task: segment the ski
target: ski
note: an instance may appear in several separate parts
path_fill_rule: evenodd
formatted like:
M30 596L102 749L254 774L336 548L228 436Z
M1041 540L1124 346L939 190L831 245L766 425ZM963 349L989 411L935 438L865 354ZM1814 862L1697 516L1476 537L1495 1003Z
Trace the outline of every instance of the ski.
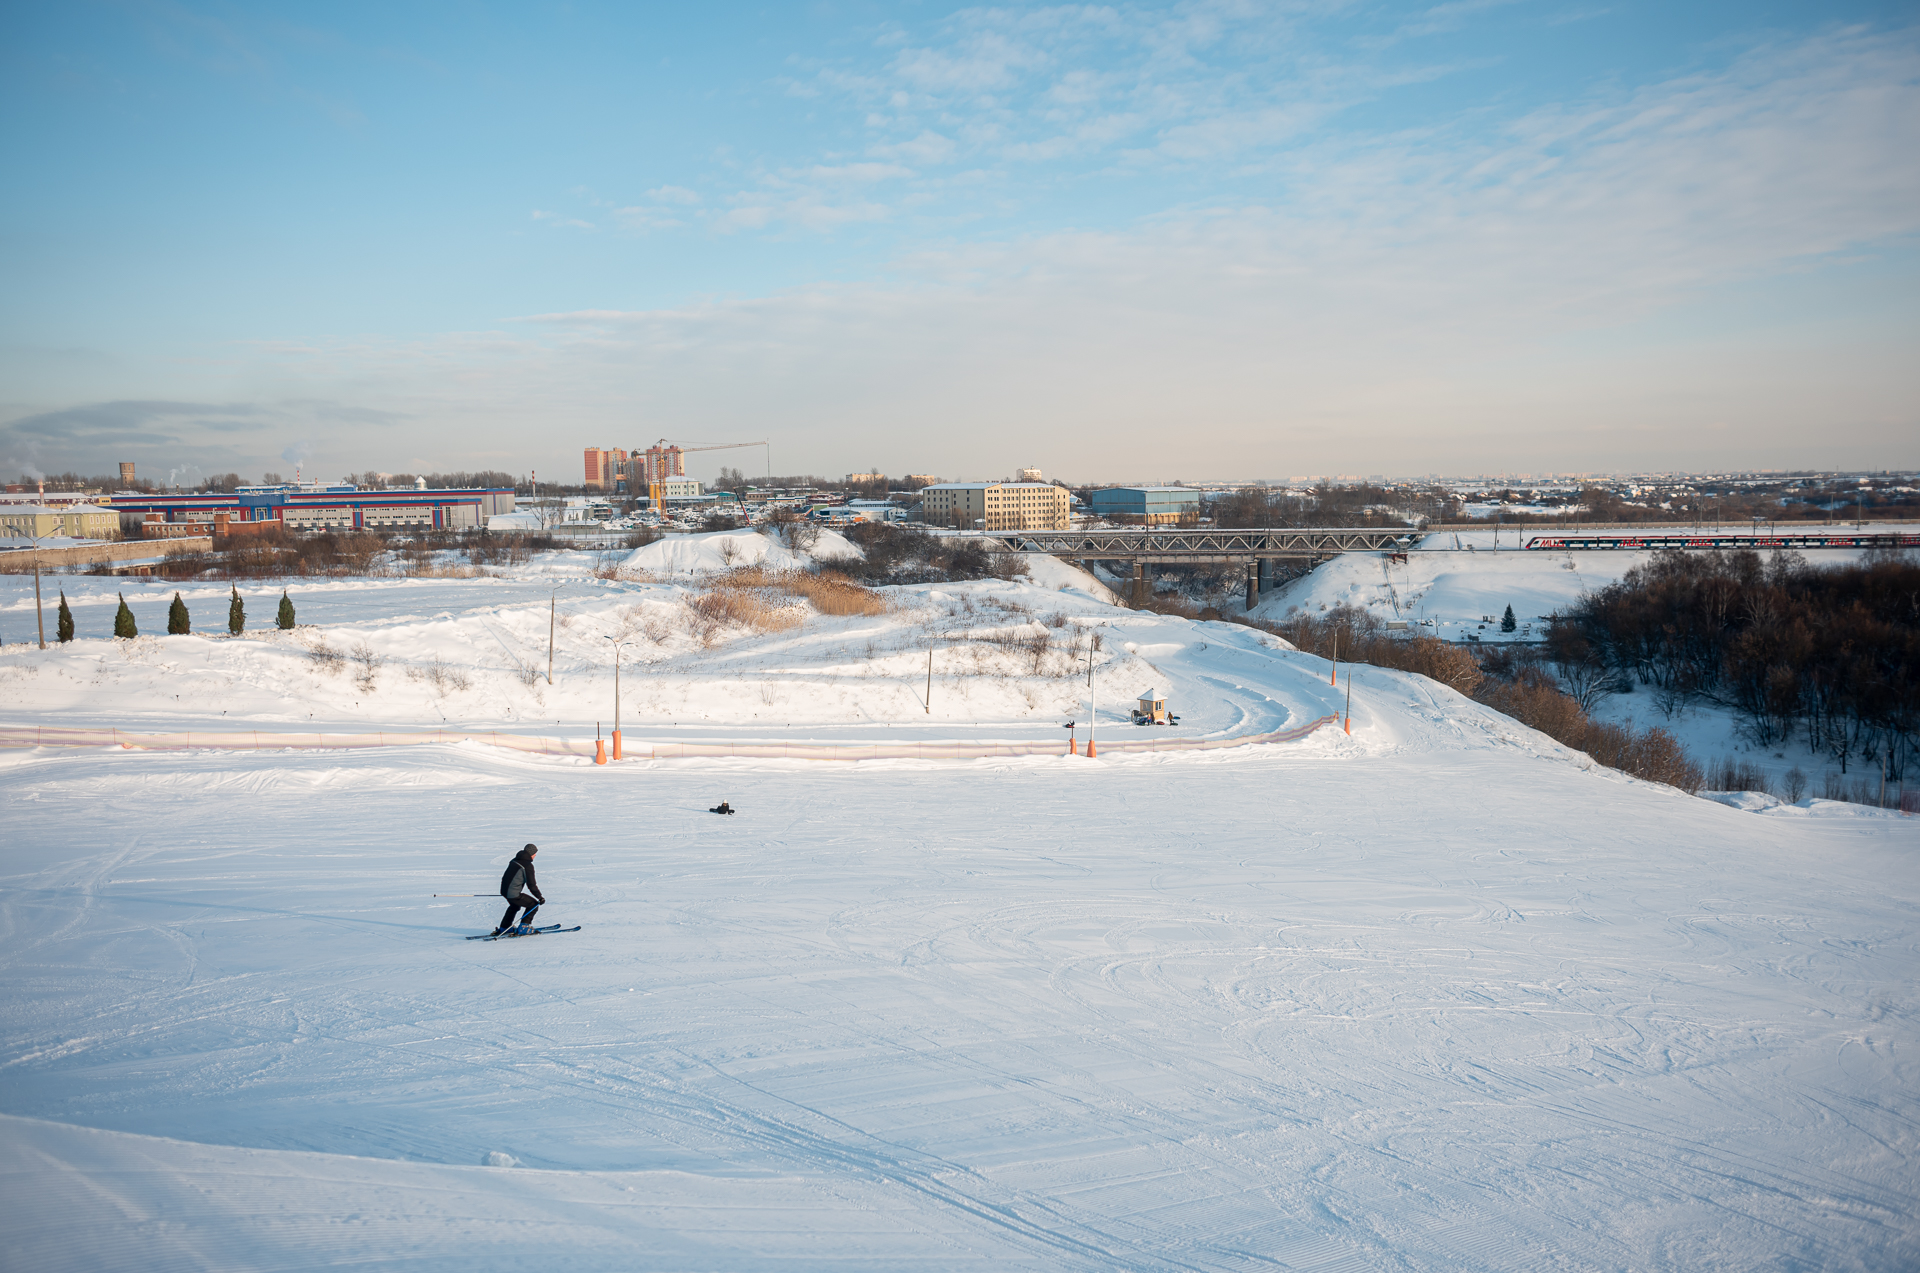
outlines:
M512 930L498 934L477 934L467 936L466 940L496 940L547 933L580 931L581 925L575 925L569 928L558 924L533 928L524 933Z

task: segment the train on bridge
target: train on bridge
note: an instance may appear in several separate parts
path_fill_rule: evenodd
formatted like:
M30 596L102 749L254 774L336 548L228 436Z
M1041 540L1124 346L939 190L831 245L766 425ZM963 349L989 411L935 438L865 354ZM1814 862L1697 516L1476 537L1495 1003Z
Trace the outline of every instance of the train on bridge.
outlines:
M1836 532L1801 534L1723 534L1684 532L1641 534L1618 533L1534 536L1524 543L1528 550L1612 550L1643 551L1673 549L1688 550L1811 548L1920 548L1920 533Z

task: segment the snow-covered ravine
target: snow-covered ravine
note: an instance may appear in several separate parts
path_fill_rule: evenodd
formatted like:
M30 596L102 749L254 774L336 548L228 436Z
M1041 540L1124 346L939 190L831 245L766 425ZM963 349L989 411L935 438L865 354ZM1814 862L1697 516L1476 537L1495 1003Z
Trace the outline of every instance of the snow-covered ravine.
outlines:
M1630 569L1652 562L1655 553L1642 551L1545 551L1520 548L1526 537L1553 533L1550 528L1525 527L1519 537L1512 526L1502 531L1426 533L1401 562L1379 553L1345 553L1268 592L1255 610L1256 616L1284 626L1290 616L1303 612L1317 614L1338 603L1364 609L1381 621L1427 622L1427 631L1454 642L1471 637L1488 642L1541 639L1545 617L1623 578ZM1859 562L1864 550L1818 549L1797 554L1813 565ZM1502 634L1497 623L1508 605L1514 610L1517 628L1513 634ZM1868 533L1896 532L1898 524L1869 524Z
M660 761L606 766L465 744L337 753L19 749L0 751L0 1120L10 1268L476 1268L535 1262L571 1269L1897 1268L1920 1261L1915 1047L1920 1041L1920 821L1841 807L1767 818L1623 778L1421 678L1362 668L1349 735L1208 753L958 762ZM1194 735L1317 716L1336 701L1323 664L1248 630L1125 613L1056 586L985 584L914 589L892 612L660 650L714 730L766 731L750 714L776 668L809 734L869 739L929 713L890 681L929 616L951 647L1025 662L936 678L933 728L1059 737L1076 678L961 629L1026 623L1009 603L1066 617L1053 633L1103 634L1096 680L1119 698L1150 668ZM0 717L218 719L221 711L272 715L275 694L353 722L352 678L269 640L176 637L147 662L111 648L6 652ZM498 720L528 687L477 651L543 644L547 583L533 578L404 581L307 593L301 613L338 646L379 643L382 712L481 697ZM612 686L592 651L624 610L671 612L680 583L579 582L549 711L591 709ZM550 917L582 931L499 943L463 941L499 918L491 892L511 851L532 840ZM443 694L397 669L436 657L472 682Z

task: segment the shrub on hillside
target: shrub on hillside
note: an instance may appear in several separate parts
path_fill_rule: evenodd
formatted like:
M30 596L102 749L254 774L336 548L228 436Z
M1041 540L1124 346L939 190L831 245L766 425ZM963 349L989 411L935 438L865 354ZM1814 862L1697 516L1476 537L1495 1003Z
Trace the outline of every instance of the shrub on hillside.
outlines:
M1382 631L1379 620L1366 610L1342 603L1321 616L1303 615L1281 624L1254 624L1289 639L1298 649L1327 658L1362 663L1420 674L1471 697L1484 677L1479 663L1466 648L1428 637L1391 635Z
M1641 731L1592 721L1572 697L1562 692L1549 674L1536 667L1522 667L1512 679L1485 678L1474 698L1575 750L1585 752L1597 762L1647 780L1664 783L1692 794L1700 790L1705 779L1701 768L1688 757L1679 741L1659 727Z
M874 584L961 581L995 578L1009 580L1027 575L1026 561L1018 554L990 551L977 537L944 537L920 527L884 522L854 523L842 530L845 537L863 551L863 561L829 563L823 568L861 582Z

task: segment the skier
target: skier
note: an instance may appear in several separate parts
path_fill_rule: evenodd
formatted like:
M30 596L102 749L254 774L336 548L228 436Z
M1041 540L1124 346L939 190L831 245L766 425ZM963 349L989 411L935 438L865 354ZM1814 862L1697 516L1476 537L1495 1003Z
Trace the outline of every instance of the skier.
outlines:
M731 807L729 803L723 800L721 804L708 810L711 813L725 815L730 815L735 812Z
M502 876L500 891L508 904L502 920L492 935L498 937L513 928L515 914L525 906L525 912L520 921L520 932L530 931L535 912L545 902L535 877L534 858L538 851L537 846L529 842L511 861ZM534 900L529 906L521 900L529 894Z

